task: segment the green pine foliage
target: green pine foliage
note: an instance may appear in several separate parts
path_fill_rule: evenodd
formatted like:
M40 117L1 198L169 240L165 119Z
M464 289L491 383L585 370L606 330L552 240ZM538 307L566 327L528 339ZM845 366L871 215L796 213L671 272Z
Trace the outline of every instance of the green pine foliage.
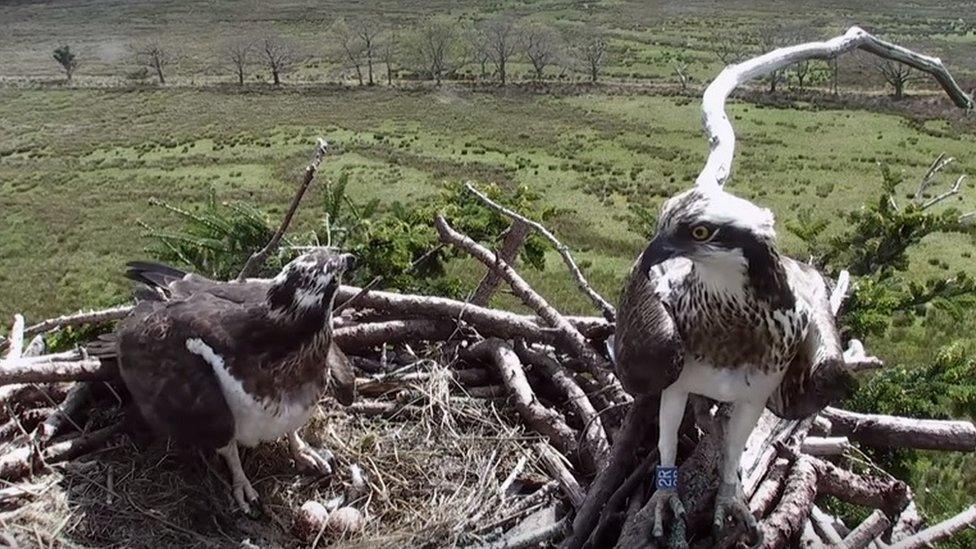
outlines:
M380 277L379 288L463 298L464 288L460 280L446 275L445 264L458 256L454 250L441 247L432 221L438 213L445 215L458 230L492 248L498 248L510 222L507 218L483 206L460 184L447 184L435 199L412 207L396 201L382 212L376 199L360 204L352 200L347 192L348 174L341 174L334 183L327 182L319 209L321 221L310 234L287 237L277 254L266 263L258 276L272 276L304 246L318 245L335 247L356 254L361 260L351 283L362 285ZM231 279L240 271L250 254L264 246L276 227L265 214L246 203L220 204L212 192L210 198L200 211L190 211L158 201L152 203L177 216L179 229L165 230L143 225L152 243L148 252L162 261L187 267L196 272L219 279ZM539 197L523 186L510 191L490 184L482 190L493 200L543 222L555 211L539 206ZM543 270L547 242L537 235L530 234L520 254L521 261L533 269Z
M193 212L153 199L151 204L177 216L183 226L178 230L163 230L141 223L151 243L149 253L161 261L186 267L198 273L218 279L227 280L236 277L251 254L261 248L269 241L275 230L275 226L266 215L252 206L244 203L220 204L215 194L212 190L208 200L200 211ZM286 236L278 253L268 259L257 276L269 276L279 271L289 257L288 247L291 243Z
M856 280L857 290L848 303L843 320L848 330L861 337L882 334L895 323L911 322L913 318L924 317L929 310L938 309L960 316L976 303L976 281L964 271L950 277L929 279L921 283L908 281L906 273L910 267L909 251L929 235L954 233L976 235L976 225L960 220L960 211L950 207L926 207L925 202L911 200L900 206L897 200L898 187L904 182L902 175L881 164L883 181L882 192L874 201L845 214L845 231L826 238L827 220L814 218L809 211L802 212L794 223L787 223L787 229L805 242L811 255L830 275L835 275L842 269L847 269Z

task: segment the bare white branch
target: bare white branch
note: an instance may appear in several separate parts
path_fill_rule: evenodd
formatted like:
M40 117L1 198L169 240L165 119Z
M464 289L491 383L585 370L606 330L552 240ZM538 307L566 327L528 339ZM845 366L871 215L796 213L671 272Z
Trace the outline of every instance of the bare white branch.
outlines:
M25 333L25 324L24 317L20 314L15 314L13 324L8 339L9 350L6 359L18 359L22 356Z
M964 174L959 176L952 188L945 192L925 202L921 207L923 210L931 207L961 192L963 181L968 177Z
M939 542L948 539L976 523L976 505L972 505L963 512L948 520L928 528L889 547L893 549L912 549L930 547Z
M938 81L957 106L968 109L974 106L970 96L961 89L939 59L919 54L900 46L879 39L857 27L852 27L844 35L822 42L812 42L774 50L765 54L725 68L706 90L703 97L703 124L710 143L710 152L705 166L696 181L696 186L702 188L723 186L730 179L735 147L735 133L725 110L726 99L739 85L797 62L812 59L828 59L858 49L905 64L928 73Z
M917 202L921 199L924 192L934 181L939 172L945 168L949 164L955 160L952 158L946 158L945 153L941 153L933 162L921 180L918 188L913 198L913 200Z
M842 270L839 275L834 288L830 297L830 304L833 315L836 316L839 312L843 303L849 294L850 282L850 273L846 270Z

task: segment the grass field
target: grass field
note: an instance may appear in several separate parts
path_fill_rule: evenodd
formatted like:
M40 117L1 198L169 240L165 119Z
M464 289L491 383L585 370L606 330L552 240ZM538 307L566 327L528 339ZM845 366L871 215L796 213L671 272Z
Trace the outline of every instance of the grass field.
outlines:
M642 237L629 231L625 219L628 201L656 206L666 197L690 185L703 163L706 147L698 128L698 101L677 97L584 94L559 97L521 92L489 93L443 90L403 93L382 89L367 90L238 92L234 90L7 90L0 91L0 208L4 213L0 254L7 259L0 270L0 316L22 311L34 318L86 306L105 305L124 298L126 286L118 274L123 262L145 256L140 221L162 226L175 221L147 202L152 196L186 208L201 203L213 188L222 201L254 201L273 214L285 205L317 135L326 136L338 145L323 172L333 179L342 172L350 174L352 194L358 201L378 197L383 207L415 201L436 192L444 182L460 180L526 186L542 192L546 203L562 210L554 226L592 265L589 269L602 290L612 295L641 245ZM906 172L906 188L914 184L934 157L941 152L960 158L944 177L973 172L973 135L921 131L901 117L858 111L781 109L739 103L730 109L741 136L734 191L774 209L784 250L797 254L806 252L783 226L805 208L838 222L836 211L847 211L871 198L880 185L879 160ZM913 270L920 276L969 268L972 243L962 238L926 242ZM553 268L536 275L545 289L568 309L585 311L586 305L567 283L553 253ZM318 222L315 193L301 213L301 228ZM976 209L976 195L968 194L954 204L961 209ZM929 257L942 259L943 265L929 265Z
M321 222L322 186L346 173L355 202L379 199L381 209L420 203L456 181L530 187L559 211L550 225L572 248L600 292L615 299L620 282L647 240L626 223L630 203L657 208L665 198L689 186L703 165L708 146L700 130L700 88L723 67L713 50L721 39L753 44L757 30L770 21L786 21L822 37L859 23L892 40L942 57L968 90L976 73L976 18L969 3L954 0L784 3L771 0L664 0L382 1L369 3L299 0L272 3L189 0L14 0L0 5L0 200L0 334L12 314L22 312L31 320L128 300L129 284L120 276L125 261L148 258L143 225L173 227L179 220L149 202L152 197L191 210L202 205L213 190L220 201L254 203L276 221L289 199L319 135L335 144L293 230L308 231ZM883 82L861 59L850 58L841 65L842 100L818 108L810 98L733 102L728 109L739 138L732 191L772 209L777 214L779 240L784 252L802 259L809 252L785 226L803 212L831 221L829 232L844 229L843 214L876 200L881 183L880 161L905 174L902 202L941 152L958 159L943 175L943 189L962 174L976 174L976 132L963 113L945 114L930 83L913 83L909 91L917 96L900 107L883 98ZM349 67L337 61L329 27L336 18L373 14L385 25L406 31L430 14L447 14L465 25L503 11L550 25L569 38L583 29L598 29L608 36L609 53L603 86L574 84L586 77L572 63L555 86L423 85L355 87ZM280 89L268 87L263 69L251 67L245 88L230 84L234 77L215 52L230 37L261 34L270 28L302 44L301 60ZM923 510L935 518L955 513L972 498L974 456L922 455L911 472ZM960 323L901 327L868 345L882 357L901 364L926 364L941 346L964 339L972 347L975 318ZM912 257L911 276L920 279L963 271L976 276L976 242L970 237L944 235L925 240ZM136 69L132 45L157 38L178 54L165 86L136 85L125 76ZM566 312L593 313L592 306L576 291L554 251L544 272L524 271L531 283ZM67 42L82 60L73 86L64 86L50 51ZM687 62L693 90L678 95L673 71L675 58ZM449 269L474 284L483 270L460 259ZM976 192L970 189L944 206L976 211ZM530 67L520 60L511 67L515 80L527 79ZM510 295L496 298L506 306L518 306ZM853 102L871 110L842 107ZM473 62L461 73L476 74Z

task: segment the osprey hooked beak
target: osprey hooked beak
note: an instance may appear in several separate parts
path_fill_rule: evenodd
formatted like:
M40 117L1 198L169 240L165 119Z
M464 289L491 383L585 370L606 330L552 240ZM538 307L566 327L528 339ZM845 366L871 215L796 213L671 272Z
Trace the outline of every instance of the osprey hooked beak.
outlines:
M652 240L644 251L641 257L641 272L648 273L652 267L670 259L684 256L685 251L679 246L666 234L658 233Z
M338 256L337 261L339 268L340 272L345 272L354 270L358 265L358 260L355 255L348 253L343 253Z

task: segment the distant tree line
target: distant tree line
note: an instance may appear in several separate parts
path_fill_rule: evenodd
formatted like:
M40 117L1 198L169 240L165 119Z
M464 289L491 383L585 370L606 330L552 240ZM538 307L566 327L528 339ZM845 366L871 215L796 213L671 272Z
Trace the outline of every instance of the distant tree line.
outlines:
M374 86L384 78L388 86L401 79L423 79L440 84L445 80L474 78L506 85L512 80L512 64L519 63L530 65L530 78L537 81L554 77L563 78L571 71L584 75L592 83L598 82L611 52L605 34L595 30L562 33L555 27L536 21L523 21L511 14L502 14L469 23L443 15L428 17L410 29L391 28L375 17L340 18L330 25L325 35L331 40L326 57L363 86ZM274 85L279 85L302 61L314 60L297 41L273 31L236 36L217 46L214 51L221 67L231 70L238 84L244 85L250 72L265 70ZM815 26L768 22L747 32L725 37L708 46L723 64L733 64L783 46L822 39ZM782 84L800 92L812 85L825 85L837 95L839 66L835 58L821 61L804 61L770 73L764 79L767 93L775 93ZM162 85L176 58L174 47L165 45L159 40L151 40L131 47L140 70L128 75L133 79L154 78ZM918 78L916 71L898 62L861 62L863 70L877 71L891 87L894 99L902 99L907 86ZM691 80L688 70L691 57L684 51L671 56L672 71L682 90L686 90ZM56 49L53 55L70 83L78 64L75 53L66 45ZM475 75L462 71L475 68Z
M580 32L568 37L551 26L536 22L526 23L509 14L500 14L471 24L445 16L433 16L408 29L387 27L376 17L340 18L330 26L326 35L331 42L326 55L328 60L336 63L348 74L352 74L359 85L373 86L385 79L387 86L403 78L428 80L439 84L445 80L471 78L460 70L474 66L479 79L505 85L512 80L512 64L528 63L532 80L541 80L554 75L553 69L559 68L558 77L563 77L571 70L584 74L592 82L598 82L608 58L608 45L604 36L596 31ZM232 72L237 83L243 86L253 71L264 70L273 84L278 85L304 61L313 59L297 41L273 31L237 36L217 45L214 51L220 65ZM164 84L177 58L178 47L166 45L161 39L153 39L130 47L139 70L127 75L132 79L154 78L159 84ZM68 46L61 46L53 53L69 82L78 64Z

